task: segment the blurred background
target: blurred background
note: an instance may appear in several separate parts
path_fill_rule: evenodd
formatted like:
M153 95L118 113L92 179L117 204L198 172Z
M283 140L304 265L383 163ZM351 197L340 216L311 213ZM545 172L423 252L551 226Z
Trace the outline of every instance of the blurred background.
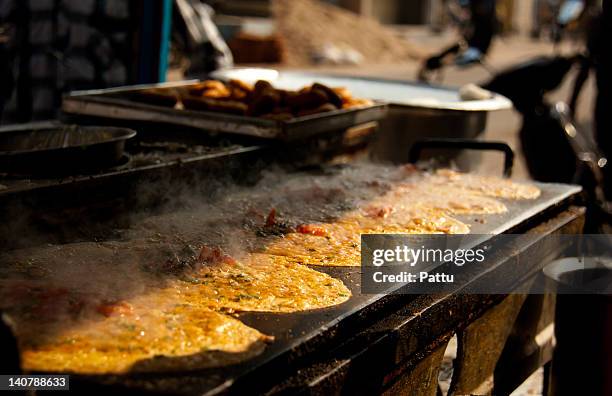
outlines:
M582 2L580 15L561 29L558 19L564 2L560 0L491 1L417 0L408 2L397 0L339 0L331 1L303 0L182 0L128 1L118 0L50 1L36 0L24 1L2 0L0 4L1 102L3 124L55 118L61 106L61 95L68 91L204 77L213 70L233 66L260 66L278 69L316 70L322 72L413 81L419 76L424 60L470 34L478 38L485 36L482 62L479 56L451 62L429 78L433 83L458 87L468 83L484 82L504 68L539 55L571 53L583 48L591 11L600 5L595 2ZM506 141L516 150L521 120L515 110L491 112L483 138ZM578 124L588 130L592 129L594 81L588 78L575 113ZM567 100L571 96L572 78L566 78L559 89L552 93L553 100ZM490 31L475 31L474 4L493 8L484 12L484 27ZM520 155L513 174L517 177L528 177ZM486 161L482 163L485 169L491 165Z

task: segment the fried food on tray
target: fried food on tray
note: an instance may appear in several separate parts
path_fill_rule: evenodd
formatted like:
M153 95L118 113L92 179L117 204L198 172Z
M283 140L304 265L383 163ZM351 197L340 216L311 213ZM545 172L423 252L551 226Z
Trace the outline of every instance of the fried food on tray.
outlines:
M213 80L207 80L188 87L187 91L190 95L197 96L201 96L209 98L226 98L230 96L231 92L226 85L219 81Z
M326 96L329 102L333 105L338 108L342 108L344 103L342 97L339 95L331 88L319 83L312 84L312 90L317 90L323 92ZM352 96L349 93L348 97Z
M140 91L134 96L135 100L171 107L175 107L179 101L183 108L189 110L209 111L239 115L245 115L275 120L288 120L293 118L342 109L370 106L374 103L366 99L354 98L346 88L331 88L322 84L318 83L303 88L297 91L289 91L274 88L270 82L262 80L257 81L253 86L243 81L237 80L231 80L226 83L214 80L207 80L182 88L156 88Z
M231 79L228 83L229 86L233 88L242 90L243 92L248 93L252 92L254 88L252 85L240 80L236 79Z
M276 108L280 107L281 101L281 96L280 92L276 91L269 82L261 80L255 84L253 91L250 94L248 100L248 114L252 116L259 116L273 113Z

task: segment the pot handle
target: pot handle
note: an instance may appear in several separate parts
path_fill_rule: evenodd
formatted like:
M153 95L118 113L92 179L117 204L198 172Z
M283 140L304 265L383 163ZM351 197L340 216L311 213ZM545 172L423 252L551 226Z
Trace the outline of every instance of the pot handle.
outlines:
M464 149L484 151L501 151L504 155L504 169L503 173L504 177L511 177L514 160L514 152L506 143L497 141L483 141L470 139L450 138L432 138L418 141L413 144L409 153L409 162L414 163L418 161L422 151L427 148L434 148L455 149L460 150Z

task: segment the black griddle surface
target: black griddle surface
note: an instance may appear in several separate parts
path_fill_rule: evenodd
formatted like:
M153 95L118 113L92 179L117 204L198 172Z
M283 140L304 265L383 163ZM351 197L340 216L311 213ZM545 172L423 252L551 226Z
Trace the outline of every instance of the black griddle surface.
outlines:
M102 385L129 392L137 391L187 395L240 394L246 391L255 393L259 390L253 386L259 386L263 389L281 380L288 374L293 363L305 359L313 352L329 349L366 326L381 318L391 310L398 309L417 297L408 295L360 295L360 267L313 267L342 280L353 294L349 301L335 307L291 314L265 313L245 313L237 316L240 320L264 333L275 337L275 341L259 356L234 366L180 373L91 377L72 378L77 382L84 381L83 386ZM580 186L536 183L543 193L537 199L520 201L502 200L509 209L505 214L488 215L454 216L470 225L472 234L494 234L522 232L524 227L532 227L534 220L546 212L567 204L580 192Z

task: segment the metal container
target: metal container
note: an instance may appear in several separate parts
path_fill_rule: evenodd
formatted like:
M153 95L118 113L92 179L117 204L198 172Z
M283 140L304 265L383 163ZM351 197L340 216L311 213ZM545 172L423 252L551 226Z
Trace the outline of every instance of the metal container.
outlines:
M373 147L373 155L376 159L400 163L407 162L410 149L414 142L428 138L477 138L485 129L488 112L512 108L512 104L508 99L492 92L489 99L464 101L460 99L458 89L434 86L395 80L340 76L302 72L281 72L270 69L246 68L219 70L212 75L221 80L240 79L251 83L260 79L271 81L277 88L292 89L317 82L332 86L346 87L356 96L388 103L389 107L386 118L380 121L378 138ZM445 156L453 156L458 165L469 165L479 156L470 153L468 161L464 153L444 152Z
M487 111L468 111L432 108L392 104L389 108L387 117L380 122L380 132L373 149L375 159L386 160L396 163L404 163L408 161L408 154L414 143L425 138L467 138L476 139L484 132L487 120ZM473 165L479 155L470 153L470 158L463 152L436 151L437 153L446 157L452 157L462 169L468 168Z
M552 383L553 394L560 395L587 394L592 395L609 395L612 391L612 382L608 379L612 364L609 357L612 352L612 343L609 338L612 331L612 294L612 260L606 251L601 251L609 257L568 257L551 262L544 269L544 274L555 282L560 293L557 297L556 322L555 332L557 343L554 353ZM605 245L598 249L606 249ZM579 377L581 381L574 381Z
M74 174L85 170L98 169L116 165L121 162L124 155L125 141L137 135L132 129L109 127L83 127L75 125L61 125L63 126L26 129L22 128L13 129L5 128L0 132L0 171L19 174L53 174L67 172Z
M153 122L195 128L211 134L222 133L267 139L293 141L345 130L354 126L382 119L387 111L386 104L376 103L366 106L334 110L315 114L296 117L289 120L275 120L210 111L186 110L134 101L133 94L147 89L156 88L186 89L195 83L192 81L138 86L130 86L100 90L80 91L73 92L63 98L62 109L67 114L125 120Z

